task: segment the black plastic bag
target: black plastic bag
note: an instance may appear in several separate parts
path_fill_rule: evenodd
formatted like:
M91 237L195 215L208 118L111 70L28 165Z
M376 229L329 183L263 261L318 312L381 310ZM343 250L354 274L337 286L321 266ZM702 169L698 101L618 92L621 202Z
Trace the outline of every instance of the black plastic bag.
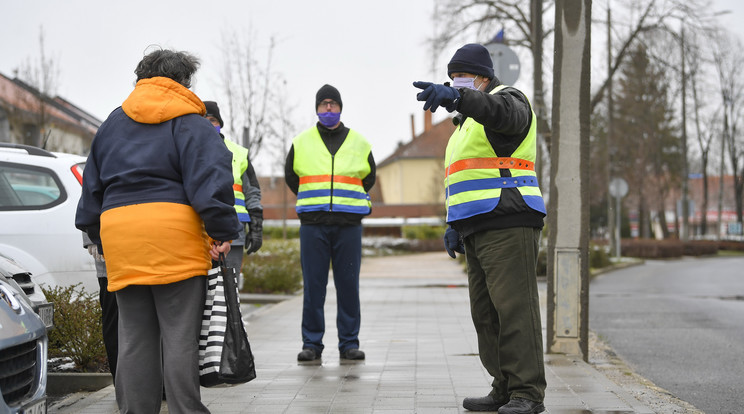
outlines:
M205 387L246 383L256 377L254 360L245 328L242 321L236 277L234 269L225 267L224 258L221 254L219 265L208 273L208 285L205 305L202 318L202 327L199 339L199 360L200 384Z

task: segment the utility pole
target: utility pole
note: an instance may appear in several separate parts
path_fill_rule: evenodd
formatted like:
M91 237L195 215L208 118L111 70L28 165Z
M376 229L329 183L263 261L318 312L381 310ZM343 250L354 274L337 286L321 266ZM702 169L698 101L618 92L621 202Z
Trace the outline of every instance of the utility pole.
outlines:
M614 108L613 87L612 64L611 10L608 1L607 18L607 69L608 73L607 108L608 113L607 118L606 157L607 163L606 167L607 177L607 219L609 243L611 252L620 251L616 247L615 228L620 226L619 220L615 220L613 212L613 202L609 189L609 184L613 177L612 158L613 152L611 148L613 144L614 130Z
M555 0L555 49L552 116L550 201L548 211L547 327L547 352L582 355L583 360L588 361L589 223L589 163L591 40L591 0Z
M533 87L535 110L538 119L537 126L537 150L536 159L538 160L536 172L539 182L545 182L543 179L543 149L542 145L546 138L546 113L543 82L542 75L542 70L533 69ZM542 68L543 60L543 45L542 40L543 34L542 11L543 0L530 0L530 15L532 27L531 31L532 37L531 41L532 45L533 68Z

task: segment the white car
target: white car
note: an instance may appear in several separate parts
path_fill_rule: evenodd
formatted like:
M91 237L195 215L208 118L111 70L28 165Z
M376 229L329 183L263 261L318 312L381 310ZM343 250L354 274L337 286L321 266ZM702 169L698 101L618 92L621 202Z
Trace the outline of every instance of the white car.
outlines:
M47 414L47 398L46 393L48 344L47 329L41 319L31 308L25 295L12 284L13 279L0 278L0 320L2 324L0 331L0 400L0 413L21 414Z
M0 143L0 253L14 260L31 273L34 281L39 285L56 286L67 286L81 283L86 292L97 293L99 289L93 259L83 245L82 232L74 226L75 214L82 187L82 175L86 160L84 156L50 152L36 147L17 144Z
M36 283L32 279L31 273L21 267L16 262L0 253L0 280L3 280L17 291L19 296L38 314L48 329L53 326L54 307L52 303L48 302L44 293Z

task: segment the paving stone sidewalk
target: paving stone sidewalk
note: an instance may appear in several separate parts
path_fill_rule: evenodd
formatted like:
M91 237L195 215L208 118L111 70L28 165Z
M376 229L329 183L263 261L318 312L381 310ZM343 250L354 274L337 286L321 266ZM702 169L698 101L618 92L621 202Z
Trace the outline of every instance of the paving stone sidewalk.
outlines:
M326 309L326 345L321 364L303 365L297 363L296 356L301 349L300 323L303 297L298 296L276 304L263 306L247 315L247 329L257 365L257 378L249 383L228 388L202 388L202 400L213 413L463 413L462 400L468 396L481 396L488 393L491 379L482 366L477 355L477 343L469 312L466 278L460 265L442 252L363 259L361 285L362 321L360 340L368 359L361 363L342 363L338 355L335 322L335 291L329 282ZM548 413L654 413L651 409L578 357L545 354L547 381L545 405ZM49 413L117 413L113 387L109 386L97 392L70 396L49 408ZM545 282L539 284L543 305L543 325L545 321ZM168 413L165 402L160 413Z

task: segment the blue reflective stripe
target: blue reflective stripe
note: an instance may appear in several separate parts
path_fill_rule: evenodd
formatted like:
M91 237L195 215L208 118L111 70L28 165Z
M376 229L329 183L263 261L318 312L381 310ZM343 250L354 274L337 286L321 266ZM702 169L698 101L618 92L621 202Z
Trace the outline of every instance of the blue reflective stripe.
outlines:
M296 206L296 212L298 213L311 212L320 211L324 211L326 212L330 210L330 208L328 204L318 204L314 205L306 205Z
M333 192L334 197L342 197L358 199L367 199L368 197L369 196L365 193L351 190L344 190L338 189Z
M238 213L237 215L240 222L246 223L251 221L250 217L248 213Z
M236 197L235 200L235 205L238 206L246 207L245 200L241 199Z
M483 199L462 203L452 206L448 210L447 221L448 223L467 218L493 210L498 205L500 198L496 196L496 198Z
M528 176L522 176L518 177L511 177L489 178L463 181L458 183L450 184L448 187L448 193L452 195L468 191L483 190L501 188L513 188L525 186L537 187L538 186L536 177Z
M529 195L523 195L523 198L528 206L531 208L544 214L547 214L545 205L544 200L541 196Z
M298 193L297 198L300 199L316 197L327 197L331 195L331 190L327 189L320 189L318 190L310 190L302 191ZM333 190L333 197L342 197L358 199L368 199L368 194L351 190Z
M360 214L369 214L371 210L368 206L353 206L338 204L334 204L334 212L342 212Z
M310 190L302 191L298 193L297 198L300 199L316 197L329 197L331 193L331 189L321 189L317 190Z
M365 215L370 213L371 209L367 206L352 206L340 204L334 204L333 208L333 212L341 212L350 213L361 214ZM326 212L330 211L330 206L327 204L318 204L314 205L302 205L296 206L296 213L315 212Z
M492 211L498 204L500 200L499 196L494 198L484 199L467 202L451 206L448 210L447 222L449 223L481 214ZM540 196L524 195L523 198L528 206L532 209L542 213L547 214L543 198Z

